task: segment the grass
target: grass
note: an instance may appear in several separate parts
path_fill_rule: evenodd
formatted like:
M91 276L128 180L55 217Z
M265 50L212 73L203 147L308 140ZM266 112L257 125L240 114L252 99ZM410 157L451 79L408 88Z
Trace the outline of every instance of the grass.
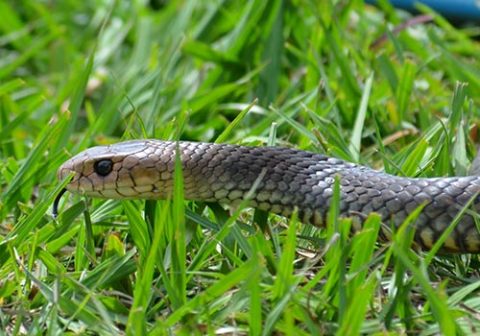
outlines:
M338 206L334 201L325 230L300 223L296 217L284 218L244 208L230 209L215 205L183 202L180 173L174 198L169 201L104 201L72 196L64 197L57 220L50 215L53 199L65 183L57 180L54 172L65 159L89 146L134 138L180 139L258 145L275 144L320 152L403 176L465 175L475 153L480 101L480 32L475 26L456 28L424 7L423 12L432 16L430 21L395 30L413 17L384 4L380 10L358 1L168 1L132 2L126 1L42 2L25 0L0 2L0 198L0 329L9 334L248 334L255 335L360 334L473 334L480 326L478 255L435 255L411 249L414 215L385 243L377 243L380 225L379 216L371 215L360 232L350 235L351 220L337 218Z

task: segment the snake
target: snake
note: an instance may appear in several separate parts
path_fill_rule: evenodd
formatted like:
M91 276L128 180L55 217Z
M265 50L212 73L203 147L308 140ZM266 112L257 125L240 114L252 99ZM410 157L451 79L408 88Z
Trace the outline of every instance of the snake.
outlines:
M451 253L480 253L480 234L476 224L476 214L480 209L480 176L417 178L396 176L364 166L321 154L291 148L270 146L261 147L182 141L164 141L153 139L127 141L104 146L91 147L70 158L59 167L57 174L60 180L72 178L54 202L54 213L56 213L60 197L66 191L91 197L113 199L167 199L173 195L176 166L181 167L183 179L184 199L194 201L213 202L234 206L248 202L248 206L287 217L296 211L300 221L322 227L326 225L326 217L332 203L336 182L339 188L339 217L354 218L360 226L371 213L378 213L386 227L397 228L419 207L423 207L413 223L415 243L425 250L432 248L457 215L461 217L442 245L441 250ZM461 211L469 204L469 211Z

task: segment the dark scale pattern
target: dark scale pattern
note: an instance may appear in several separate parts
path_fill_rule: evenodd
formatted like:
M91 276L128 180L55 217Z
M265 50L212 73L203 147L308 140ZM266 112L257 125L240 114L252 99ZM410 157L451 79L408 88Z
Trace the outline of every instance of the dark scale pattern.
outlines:
M341 188L341 216L354 216L360 222L373 211L381 215L385 224L401 225L405 218L421 204L426 204L416 223L416 241L425 248L431 247L463 206L480 188L480 176L420 179L397 177L323 155L291 149L275 147L247 147L230 145L186 142L167 142L155 140L142 140L121 143L109 146L91 148L77 155L62 165L59 170L60 179L71 171L77 173L67 189L96 197L115 198L147 198L152 199L168 197L172 191L176 147L180 148L186 197L193 200L215 201L235 205L242 201L254 184L258 183L252 197L251 206L289 216L297 206L300 211L300 218L316 225L322 225L330 204L335 177L339 176ZM453 252L480 252L480 236L470 215L465 215L445 244L444 249ZM109 159L114 163L112 172L106 176L100 176L93 171L94 164L102 159ZM479 209L480 203L477 199L474 203L475 210Z

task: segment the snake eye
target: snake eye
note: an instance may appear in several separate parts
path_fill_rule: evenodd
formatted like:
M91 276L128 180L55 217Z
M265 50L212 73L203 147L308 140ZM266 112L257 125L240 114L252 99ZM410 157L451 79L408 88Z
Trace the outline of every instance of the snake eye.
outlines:
M100 160L94 163L94 170L98 175L102 176L106 176L111 172L113 167L113 163L111 160L107 159L102 159L104 160Z

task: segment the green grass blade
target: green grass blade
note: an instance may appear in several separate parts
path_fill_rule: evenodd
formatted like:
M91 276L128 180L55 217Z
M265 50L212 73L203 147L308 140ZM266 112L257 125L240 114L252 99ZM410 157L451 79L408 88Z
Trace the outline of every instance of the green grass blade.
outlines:
M355 123L351 137L349 149L353 156L355 162L359 162L360 157L361 139L363 129L366 115L368 107L368 103L371 91L374 76L372 73L368 78L365 84L365 87L363 91L360 105L358 111L356 115Z

